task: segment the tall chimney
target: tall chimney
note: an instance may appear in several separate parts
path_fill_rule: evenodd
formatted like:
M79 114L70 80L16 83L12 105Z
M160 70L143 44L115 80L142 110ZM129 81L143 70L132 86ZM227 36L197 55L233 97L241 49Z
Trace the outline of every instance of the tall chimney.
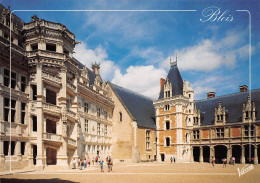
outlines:
M248 89L247 85L241 85L243 86L239 86L240 92L244 92L247 91L247 87Z
M212 98L214 98L216 93L214 92L208 92L207 95L207 99Z
M165 83L165 79L161 78L160 79L160 89L159 96L160 94L162 89Z

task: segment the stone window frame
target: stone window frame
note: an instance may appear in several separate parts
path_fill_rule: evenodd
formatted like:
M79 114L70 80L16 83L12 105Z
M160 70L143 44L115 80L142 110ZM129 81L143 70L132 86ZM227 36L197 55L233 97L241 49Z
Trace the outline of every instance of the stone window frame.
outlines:
M104 125L104 136L107 136L107 133L108 125Z
M101 129L101 123L97 123L97 135L100 135Z
M97 117L100 118L101 116L101 108L99 107L97 107Z
M21 85L20 90L23 92L25 92L26 88L27 82L26 76L22 75L20 76L21 78ZM23 82L23 77L25 79Z
M200 131L198 130L193 130L193 140L199 140L200 138Z
M169 130L171 129L171 121L170 120L166 120L164 125L164 129L168 131ZM169 128L167 128L167 123L169 123Z
M146 151L150 151L151 149L151 130L145 130L145 147Z
M85 113L89 113L89 103L88 102L84 102L84 111Z
M164 107L164 111L170 111L171 107L170 108L170 104L166 104Z
M120 110L119 115L119 121L122 122L123 121L122 118L122 112Z
M225 128L223 127L219 128L216 128L215 130L216 134L216 138L224 138L225 136Z
M169 136L165 136L164 139L164 146L166 147L171 147L171 137ZM169 139L169 145L167 146L167 139Z
M10 87L14 89L16 89L17 83L18 82L17 75L15 72L11 72L11 81L10 78L10 70L6 68L4 68L3 76L4 80L4 84L3 82L4 86L11 88ZM8 86L5 84L7 80L8 84Z
M84 132L87 133L89 132L89 120L85 118L84 125Z
M11 100L11 107L10 104L10 98L5 97L4 100L4 121L8 122L10 122L15 123L16 121L16 109L17 101L12 99ZM5 116L7 111L8 111L8 115L7 116L8 120L6 121Z
M244 131L243 135L246 137L253 137L255 133L254 134L255 128L255 126L251 125L246 125L245 127L244 125ZM250 126L251 126L250 131L249 128Z

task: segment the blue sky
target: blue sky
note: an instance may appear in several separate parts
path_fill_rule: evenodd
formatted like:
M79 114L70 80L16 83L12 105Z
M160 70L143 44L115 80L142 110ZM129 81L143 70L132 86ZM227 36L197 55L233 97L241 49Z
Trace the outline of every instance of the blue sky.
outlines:
M178 58L178 65L183 79L188 80L195 91L195 99L206 98L206 92L215 91L217 96L237 92L240 85L249 85L249 47L248 13L235 10L250 10L252 17L252 89L260 88L259 70L260 70L259 54L260 42L259 36L260 30L260 1L254 0L216 1L194 0L185 1L173 0L127 0L79 0L75 1L61 0L52 1L48 0L41 1L31 0L0 0L4 7L10 5L12 10L119 10L198 10L193 12L32 12L15 12L25 23L30 21L32 15L37 14L39 18L64 24L76 36L76 40L82 42L75 47L74 57L89 67L96 61L101 63L101 75L105 81L110 80L114 83L154 98L158 98L159 88L159 79L166 77L170 66L169 61L171 56L174 60L177 52ZM209 7L214 11L220 8L220 13L218 17L227 10L223 17L233 17L233 21L199 21L206 20L210 17L203 17L202 12Z

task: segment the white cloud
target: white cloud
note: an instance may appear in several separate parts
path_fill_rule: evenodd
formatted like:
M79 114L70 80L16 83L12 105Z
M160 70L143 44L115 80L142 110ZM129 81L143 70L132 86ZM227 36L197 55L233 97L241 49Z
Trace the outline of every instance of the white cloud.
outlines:
M224 38L217 41L213 38L209 39L205 39L194 45L189 47L183 48L178 50L174 50L175 54L178 53L178 65L181 70L185 70L204 71L209 72L207 71L212 71L222 66L234 68L236 65L237 61L246 58L248 55L248 45L243 44L243 40L244 33L235 32L233 31L229 31ZM163 68L169 68L169 63L170 55L159 65Z
M112 82L118 85L132 90L140 93L146 96L148 96L154 99L157 99L159 95L160 83L160 78L165 78L166 76L166 71L163 69L158 68L160 69L155 68L152 64L147 66L131 66L126 70L126 74L122 74L120 70L118 69L116 70L114 78Z
M103 79L105 80L112 79L114 74L114 72L118 67L113 61L109 60L107 60L108 56L108 55L105 49L101 46L99 46L93 50L94 49L89 49L85 43L83 42L80 44L76 45L73 56L82 63L86 65L89 68L91 68L91 64L95 62L100 63L100 73Z

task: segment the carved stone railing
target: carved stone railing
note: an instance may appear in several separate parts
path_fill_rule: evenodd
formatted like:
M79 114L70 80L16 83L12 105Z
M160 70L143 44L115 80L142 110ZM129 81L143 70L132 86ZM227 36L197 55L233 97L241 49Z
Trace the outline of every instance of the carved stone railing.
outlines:
M39 56L49 57L59 59L66 59L66 55L63 53L58 53L53 51L43 50L35 50L33 51L28 51L27 54L28 57L33 57L38 55Z
M47 103L43 103L43 108L45 111L52 112L61 113L61 107L51 104Z
M76 140L72 139L73 138L68 138L68 144L75 146L76 146Z
M46 79L54 82L61 83L61 78L51 75L47 73L43 72L43 75L42 75L44 79Z
M43 139L55 141L61 141L61 135L49 133L43 133Z
M68 82L67 83L67 87L74 91L76 90L76 86Z
M73 118L77 117L76 116L76 113L75 113L72 111L68 109L67 110L67 115Z

